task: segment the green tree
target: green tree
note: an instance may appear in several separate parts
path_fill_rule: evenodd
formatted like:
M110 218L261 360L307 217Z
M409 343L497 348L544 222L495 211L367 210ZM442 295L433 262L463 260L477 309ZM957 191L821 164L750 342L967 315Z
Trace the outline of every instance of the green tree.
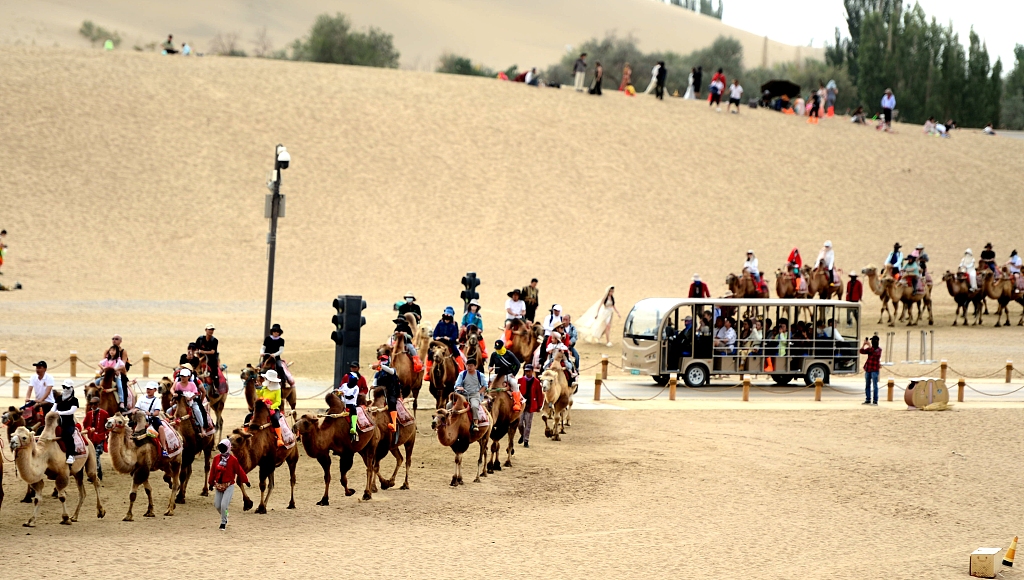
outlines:
M440 59L439 66L434 70L441 73L464 75L472 76L493 77L497 74L494 71L481 65L474 65L470 59L450 53L444 53Z
M1004 79L1000 108L1001 127L1016 130L1024 129L1024 45L1017 44L1014 49L1015 61L1013 70Z
M367 32L353 31L346 16L339 13L332 17L327 14L319 15L305 38L295 40L292 46L294 60L391 68L398 68L400 53L394 48L392 35L374 27L370 27Z
M721 21L724 8L722 0L719 0L717 9L712 9L712 0L700 0L700 13L717 18Z

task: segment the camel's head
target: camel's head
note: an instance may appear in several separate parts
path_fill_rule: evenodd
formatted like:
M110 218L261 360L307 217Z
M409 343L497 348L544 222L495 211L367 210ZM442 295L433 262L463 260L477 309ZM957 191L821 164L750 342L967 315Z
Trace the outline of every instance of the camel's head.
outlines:
M429 349L430 353L432 359L436 361L444 358L449 355L449 351L448 347L444 343L436 342L431 345Z
M32 442L33 435L27 428L22 426L17 428L11 438L10 445L11 449L16 451L20 448L27 448Z
M942 275L942 280L945 281L949 281L954 279L955 277L953 273L948 270Z
M121 413L116 413L113 417L109 417L105 423L105 427L108 431L117 432L122 432L129 423L128 419L124 417Z
M231 446L231 451L236 454L244 449L252 435L252 433L243 430L239 428L235 428L229 436L227 437Z
M303 434L310 433L314 427L314 426L318 424L318 420L315 415L306 413L302 415L296 422L293 427L293 428L296 433Z
M247 364L245 368L241 371L240 375L240 379L245 383L252 379L257 373L256 369L250 364Z
M860 271L863 276L875 276L877 273L877 268L872 265L868 265Z
M543 372L540 376L542 391L546 393L550 388L553 382L557 380L557 375L558 371L554 369L550 368Z
M173 385L173 381L168 377L165 376L160 379L159 384L159 391L161 394L171 392Z
M20 412L15 406L10 406L8 410L1 415L0 416L0 424L8 425L14 420L16 415L20 418Z
M393 350L389 345L385 344L381 344L376 350L376 354L377 360L383 355L391 355ZM401 333L396 333L396 346L400 339Z
M736 275L732 273L729 273L726 278L725 282L727 286L731 287L735 285L738 279Z

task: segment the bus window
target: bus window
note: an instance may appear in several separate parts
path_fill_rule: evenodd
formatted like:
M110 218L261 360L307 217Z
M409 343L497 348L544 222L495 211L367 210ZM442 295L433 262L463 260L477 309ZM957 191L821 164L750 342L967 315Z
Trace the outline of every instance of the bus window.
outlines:
M709 304L701 304L693 306L693 322L695 330L694 334L693 353L693 358L712 359L712 346L714 327L714 307Z

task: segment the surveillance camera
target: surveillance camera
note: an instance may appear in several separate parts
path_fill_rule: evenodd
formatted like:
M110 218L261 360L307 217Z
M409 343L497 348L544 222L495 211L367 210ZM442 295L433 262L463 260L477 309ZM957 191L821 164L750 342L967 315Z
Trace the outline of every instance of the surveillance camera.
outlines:
M290 155L284 147L280 147L277 158L278 164L280 169L288 169L290 162Z

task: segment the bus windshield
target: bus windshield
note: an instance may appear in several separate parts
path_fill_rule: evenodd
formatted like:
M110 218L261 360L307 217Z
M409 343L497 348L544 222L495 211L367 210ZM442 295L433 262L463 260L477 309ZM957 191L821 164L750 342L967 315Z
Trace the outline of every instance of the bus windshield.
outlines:
M629 338L655 340L663 317L667 310L678 304L678 299L646 299L637 303L630 312L624 324L624 335Z

